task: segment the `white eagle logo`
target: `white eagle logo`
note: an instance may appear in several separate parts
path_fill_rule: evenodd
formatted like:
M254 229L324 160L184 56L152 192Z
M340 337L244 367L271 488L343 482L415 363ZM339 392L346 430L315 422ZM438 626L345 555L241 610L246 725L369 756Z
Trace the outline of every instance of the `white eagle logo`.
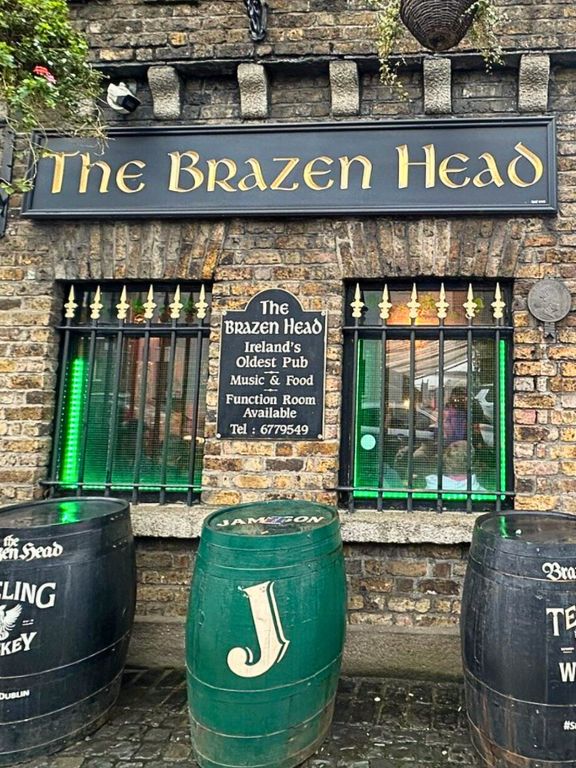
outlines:
M5 605L0 605L0 642L8 638L10 632L13 630L18 618L22 611L22 606L19 603L12 608L7 610Z

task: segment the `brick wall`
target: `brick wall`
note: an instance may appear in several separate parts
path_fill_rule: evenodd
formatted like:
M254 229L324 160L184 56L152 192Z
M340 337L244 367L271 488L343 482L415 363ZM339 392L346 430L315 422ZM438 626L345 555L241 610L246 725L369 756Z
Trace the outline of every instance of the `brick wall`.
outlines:
M395 627L452 627L458 625L463 578L466 564L467 546L344 545L348 582L348 623L353 624L368 624ZM139 539L137 545L138 590L137 595L137 614L142 617L179 617L183 619L187 616L189 587L197 547L195 543L172 540Z
M159 540L151 539L139 539L137 543L136 563L137 567L137 600L136 613L140 616L186 617L187 613L188 594L197 546L197 542L186 542L170 539Z
M255 46L251 43L248 33L248 22L243 3L232 0L215 0L209 3L147 2L140 0L105 0L105 2L74 6L73 13L80 27L89 34L95 59L104 62L123 62L251 58L255 54L265 59L277 57L363 55L373 54L375 49L373 27L374 11L370 10L368 0L277 0L269 6L268 34L264 42ZM576 24L576 16L572 2L562 0L500 0L500 5L506 9L508 21L502 28L502 45L508 49L572 48ZM416 40L405 32L397 47L404 52L421 50ZM459 49L471 50L471 42L466 37Z
M339 443L343 279L388 276L477 276L514 278L515 367L515 468L520 506L575 510L576 470L576 371L574 351L576 316L562 321L556 343L544 343L542 332L526 310L526 295L539 277L561 276L573 292L576 288L574 169L576 165L573 101L576 94L575 70L556 68L552 74L552 104L558 116L560 213L557 217L392 218L263 220L34 223L19 219L13 208L7 235L0 243L0 429L6 439L0 458L0 480L5 501L37 494L49 457L58 349L52 328L62 308L54 279L214 279L210 375L215 385L218 371L220 314L223 308L241 307L256 291L281 284L299 295L309 309L327 308L330 312L326 404L327 437L323 443L220 442L215 440L216 386L210 387L204 481L206 503L223 504L292 494L323 501L334 501ZM510 114L516 73L507 70L491 77L482 72L455 72L454 109L459 115ZM272 119L329 119L329 101L327 76L280 77L272 83ZM224 121L238 116L238 97L232 81L207 79L198 90L205 96L196 105L205 121ZM373 75L363 77L362 115L377 118L399 105ZM410 73L405 80L416 94L421 86L418 73ZM402 106L417 115L422 103L417 99Z
M61 297L54 280L93 279L173 279L214 280L206 454L204 476L206 504L225 504L291 495L331 503L335 500L340 425L341 337L344 280L389 276L461 276L514 278L515 367L514 444L518 507L576 511L576 315L570 315L559 326L556 342L545 341L541 329L527 311L526 297L535 280L542 277L562 277L573 294L576 290L576 199L574 182L576 167L575 121L576 70L555 67L551 79L552 107L558 118L559 216L520 217L393 218L387 217L261 220L253 219L121 222L32 222L20 219L13 206L6 237L0 241L0 430L5 439L0 457L1 498L5 501L38 495L50 452L58 347L52 328L61 312ZM222 309L243 306L256 291L280 285L297 293L307 309L329 309L329 322L325 441L305 443L221 441L214 440L219 349L219 326ZM509 115L514 104L515 71L505 70L491 77L480 71L455 72L454 109L460 115ZM272 119L311 119L330 118L327 76L280 77L272 84ZM204 120L217 122L238 117L238 97L230 81L209 79L202 84ZM399 105L373 75L363 77L362 116L381 117L387 108ZM420 87L419 73L408 73L406 81L416 94ZM417 116L422 103L417 99L402 106Z

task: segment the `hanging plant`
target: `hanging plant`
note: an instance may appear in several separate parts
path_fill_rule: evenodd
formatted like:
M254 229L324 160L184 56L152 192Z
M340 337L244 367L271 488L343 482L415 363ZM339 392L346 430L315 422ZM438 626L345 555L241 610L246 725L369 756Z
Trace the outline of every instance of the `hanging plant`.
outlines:
M35 161L38 157L39 148L29 136L33 130L42 133L49 129L56 129L60 134L103 138L104 134L99 113L94 104L101 91L101 75L88 64L88 44L85 38L71 26L66 0L0 0L0 101L5 103L7 128L13 133L22 136ZM30 186L31 179L10 183L0 179L0 188L9 194Z
M407 98L407 92L398 77L398 69L401 59L393 65L391 58L404 28L408 28L421 44L436 52L446 50L457 45L468 31L473 43L480 51L489 72L495 64L502 62L502 51L497 32L498 27L505 21L505 14L495 6L494 0L369 0L369 4L377 11L375 24L377 53L380 61L381 82L396 89L403 98Z

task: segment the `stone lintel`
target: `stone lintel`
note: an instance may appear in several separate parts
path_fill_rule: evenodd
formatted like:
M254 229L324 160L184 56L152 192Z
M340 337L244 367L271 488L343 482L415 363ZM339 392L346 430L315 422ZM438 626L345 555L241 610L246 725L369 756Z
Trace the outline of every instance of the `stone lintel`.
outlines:
M520 112L538 112L542 113L548 110L550 66L550 56L543 54L526 54L521 57L520 62L518 88L518 108Z
M352 61L332 61L329 66L331 95L332 113L335 116L347 116L358 115L360 111L360 91L358 71L358 65Z
M456 512L446 512L440 515L434 512L419 511L409 515L404 512L390 511L359 510L352 513L340 512L343 540L348 543L413 544L423 543L445 545L470 543L476 515ZM134 535L142 537L192 539L200 537L203 520L218 508L205 505L187 507L182 504L163 505L141 504L132 506L131 512Z
M250 64L246 63L238 65L237 72L237 76L240 93L240 103L241 115L243 119L263 119L268 117L269 113L269 88L267 72L264 66L259 64Z
M450 59L446 57L435 56L424 58L423 64L424 113L428 114L450 114L452 111L452 96L451 92L452 78L452 63Z
M161 65L148 68L148 81L152 96L154 116L160 120L172 120L179 119L181 115L181 99L180 78L175 68L171 66Z

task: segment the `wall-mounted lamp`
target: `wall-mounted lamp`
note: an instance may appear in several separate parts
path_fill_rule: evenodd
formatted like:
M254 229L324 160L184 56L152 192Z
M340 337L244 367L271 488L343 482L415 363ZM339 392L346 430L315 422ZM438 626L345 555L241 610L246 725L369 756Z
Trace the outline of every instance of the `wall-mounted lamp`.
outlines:
M259 42L265 39L266 34L267 12L267 4L261 0L244 0L249 19L250 33L251 39L255 42Z
M141 102L124 82L120 82L117 84L112 83L108 86L107 93L107 102L110 107L116 111L123 114L128 114L133 112L140 106Z

